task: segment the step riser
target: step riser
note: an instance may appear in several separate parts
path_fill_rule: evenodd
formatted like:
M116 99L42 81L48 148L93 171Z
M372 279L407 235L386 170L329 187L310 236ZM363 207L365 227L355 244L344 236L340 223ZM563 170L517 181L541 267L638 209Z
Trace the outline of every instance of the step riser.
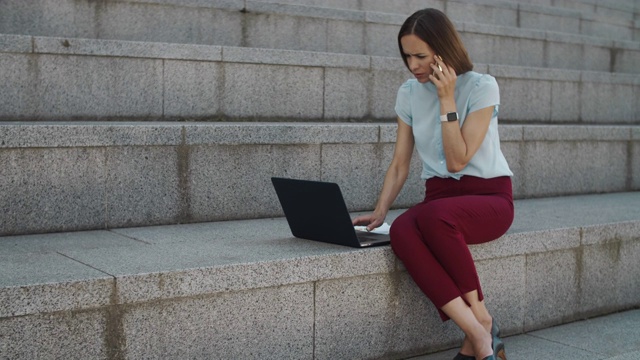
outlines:
M447 11L456 6L474 6L500 9L501 11L521 8L528 9L538 7L545 7L546 12L551 8L567 13L573 13L572 15L577 17L581 15L587 18L591 15L603 17L618 21L633 21L635 15L640 12L640 5L636 0L608 1L604 2L596 0L589 1L559 0L533 0L498 1L484 0L480 1L474 0L449 1L443 0L369 0L365 1L359 0L256 0L262 2L303 5L310 6L319 6L355 10L395 13L411 13L417 9L431 7ZM479 16L475 19L490 20L494 19ZM478 15L487 15L481 13Z
M318 179L341 184L349 210L366 210L374 207L384 174L392 156L395 138L395 125L302 125L298 124L264 125L239 124L217 125L150 125L52 126L15 124L0 126L0 178L2 191L0 205L0 235L79 230L281 216L282 212L269 180L270 176ZM502 149L514 173L514 195L519 198L640 190L640 130L636 127L548 127L501 125ZM415 155L410 178L394 206L407 207L422 200L424 190L418 159Z
M459 330L450 322L443 325L433 307L398 264L390 250L360 252L350 255L306 260L304 265L291 261L261 263L248 270L246 276L280 279L303 272L299 282L239 290L197 291L212 279L223 275L224 271L216 268L195 270L178 273L120 276L114 279L80 281L72 286L61 284L41 285L50 291L29 298L62 305L57 311L47 311L30 302L28 312L16 316L3 310L0 316L0 327L3 331L3 356L13 359L56 358L117 358L128 359L151 358L313 358L320 359L375 358L398 359L455 346L462 340ZM482 257L482 249L489 250L490 245L473 246L472 251L492 315L498 320L504 334L517 334L593 316L638 307L640 298L637 277L640 240L637 236L638 227L636 223L555 230L522 239L508 235L497 243L512 250L520 248L523 243L545 245L546 250L517 252L489 258ZM1 304L15 306L27 301L18 288L2 288L0 292ZM76 305L77 292L84 294L87 288L100 293L91 306ZM319 269L329 268L333 271L344 271L344 275L308 276L305 271L315 265ZM127 301L127 296L137 297L142 294L149 296L147 300ZM181 295L183 291L197 290L195 295ZM24 288L34 292L38 286Z
M36 38L36 49L47 53L0 53L0 120L176 120L195 119L218 120L356 120L395 119L394 106L398 87L410 76L400 59L350 55L187 45L170 45L145 43L109 42L94 40L71 40L66 48L64 39ZM493 74L501 87L502 100L501 117L502 121L610 123L634 123L639 121L640 105L635 98L640 91L640 76L555 70L549 70L478 64L475 71ZM12 49L29 46L28 37L17 37ZM88 54L84 56L63 55L64 53ZM163 50L167 59L157 58Z
M634 13L640 12L640 6L636 0L620 0L616 1L608 0L607 1L591 0L515 0L516 3L525 4L534 4L542 6L553 6L576 10L588 13L597 14L610 17L614 17L624 19L633 19Z
M46 36L111 39L162 42L255 47L381 55L396 54L395 41L385 41L394 38L406 15L397 10L387 14L348 10L286 6L260 2L249 2L245 8L242 4L219 8L205 8L138 3L112 2L102 5L72 1L56 5L56 10L48 10L45 4L26 5L16 0L0 3L0 14L6 14L0 20L0 33ZM588 44L592 41L608 49L617 48L616 42L639 40L635 35L639 30L634 21L618 24L569 16L561 11L547 14L536 12L536 8L503 8L454 2L450 2L445 11L459 24L474 24L481 17L484 23L500 28L490 38L528 37L544 44L545 32L562 32L570 40L553 40L559 43L580 41ZM618 66L614 71L633 72L635 68ZM468 30L463 25L457 30L472 35L477 29ZM378 39L376 34L381 32L392 34ZM244 8L248 12L240 12Z
M275 1L239 1L220 3L156 2L144 2L128 1L99 4L92 2L57 2L55 9L50 9L51 4L30 2L26 4L17 0L0 3L0 13L6 13L5 17L0 17L0 32L18 34L116 38L152 41L182 38L182 42L207 43L211 41L223 41L219 45L234 37L237 42L243 32L232 26L224 35L212 30L224 24L231 25L243 21L239 10L247 9L247 20L256 20L251 13L293 11L303 16L318 16L318 12L329 14L354 15L353 11L369 11L408 15L419 8L433 7L447 12L450 17L458 21L482 22L489 24L603 37L618 40L634 40L634 34L637 30L633 12L611 10L601 7L586 6L575 11L551 7L547 4L540 4L544 7L513 3L493 2L423 1L419 3L396 1L332 2L322 1L276 1L282 3L318 7L332 7L331 11L270 4Z

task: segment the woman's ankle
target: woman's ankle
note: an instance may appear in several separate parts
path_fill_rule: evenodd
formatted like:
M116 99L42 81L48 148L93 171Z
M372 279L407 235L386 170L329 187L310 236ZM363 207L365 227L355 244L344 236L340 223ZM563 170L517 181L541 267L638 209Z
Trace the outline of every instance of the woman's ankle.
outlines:
M490 333L490 330L486 330L481 323L482 326L466 334L468 339L471 343L473 347L474 354L479 354L483 358L492 354L493 353L491 343L492 345L492 337Z
M464 355L470 356L474 356L474 351L472 342L469 340L467 336L465 336L460 351L458 352Z

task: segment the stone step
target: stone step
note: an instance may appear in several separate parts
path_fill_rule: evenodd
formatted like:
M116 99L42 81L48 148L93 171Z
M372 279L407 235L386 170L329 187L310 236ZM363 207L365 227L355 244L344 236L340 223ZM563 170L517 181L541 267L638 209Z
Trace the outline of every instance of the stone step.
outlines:
M533 4L543 6L551 6L581 11L581 12L599 15L604 17L633 20L638 18L640 11L640 3L636 0L609 0L605 1L593 0L511 0L521 4Z
M567 0L561 1L541 0L537 1L463 0L383 1L333 0L256 0L261 2L334 8L408 15L421 8L432 7L445 11L453 20L497 25L563 32L621 40L640 40L640 23L636 20L640 18L640 5L628 4L614 4L610 2L604 3L595 1L590 3Z
M640 331L636 326L640 321L640 310L634 309L627 311L622 311L603 316L591 318L525 333L520 335L503 338L509 359L526 360L552 359L561 360L591 359L601 357L605 359L619 360L623 359L632 360L640 358L640 344L636 341L640 336ZM460 345L446 351L411 358L405 360L452 360L460 350Z
M391 123L373 124L341 123L218 123L34 122L0 123L0 228L0 235L24 234L257 218L277 216L281 210L269 179L273 176L313 179L336 182L341 184L349 210L356 211L372 209L393 153L396 125ZM514 125L502 124L500 128L502 149L514 174L514 195L519 199L578 194L604 193L640 190L640 126L534 125ZM413 159L410 177L394 206L408 207L422 200L425 184L419 179L421 167L417 155Z
M549 31L554 31L600 37L616 40L639 41L638 11L634 11L632 6L611 7L580 3L576 10L550 4L492 0L376 1L261 0L256 1L234 0L201 1L195 0L144 0L112 1L106 6L88 0L80 1L66 0L53 3L44 0L25 2L18 0L5 0L0 5L0 32L26 35L84 37L152 41L198 43L239 46L244 37L260 34L261 30L257 27L270 22L272 26L296 26L296 22L304 21L308 31L298 33L308 36L313 34L318 21L323 18L336 20L367 21L386 17L368 13L373 12L402 15L401 20L419 8L434 7L444 11L454 20ZM293 15L299 18L287 20L271 18L271 16ZM261 33L263 37L276 37L280 34ZM333 31L350 31L342 27Z
M395 120L394 106L397 89L411 75L398 56L392 57L203 45L0 35L0 120L148 120L339 121ZM501 120L505 122L617 124L632 124L640 121L637 97L640 85L640 75L538 68L531 66L485 65L477 63L476 71L494 75L500 84L502 97ZM501 54L515 58L542 57L534 47L530 52L514 53L511 45L495 47ZM580 61L582 52L571 59L558 58L563 62ZM548 44L546 53L551 57L553 45Z
M0 33L42 36L115 39L122 40L288 49L390 56L397 56L396 33L407 15L415 10L415 3L396 6L394 2L365 1L367 11L247 0L206 2L154 0L135 1L114 1L105 6L92 1L67 0L56 2L55 9L49 9L51 3L43 0L26 3L19 0L10 0L0 3ZM537 61L544 51L541 44L569 43L569 49L555 49L568 53L577 52L576 45L607 49L607 53L617 52L615 56L622 56L628 52L637 52L640 28L636 20L601 21L593 15L588 16L575 11L530 5L490 1L449 1L445 3L438 1L433 4L446 11L457 24L464 38L486 37L485 44L471 44L472 55L486 48L490 54L500 50L493 49L492 40L497 46L510 47L513 51L526 52L528 47L534 47L539 54L521 56L518 61ZM601 62L607 71L626 72L637 72L637 67L620 65L592 54L584 53L595 62ZM581 70L603 70L598 68L579 67L585 62L578 57L571 68ZM557 66L538 64L505 62L512 65ZM499 61L507 61L514 56L498 56ZM510 42L527 42L515 47ZM478 62L494 62L477 57ZM465 27L467 23L485 25Z
M413 283L388 247L359 250L292 238L284 218L40 235L0 237L0 343L3 357L14 360L49 359L105 359L177 358L202 359L355 359L374 358L401 359L458 346L463 334L450 322L442 324L434 308ZM488 307L506 336L640 306L640 287L636 286L640 270L640 192L523 200L515 201L515 221L507 234L493 243L471 246ZM390 223L401 211L392 211L387 219Z

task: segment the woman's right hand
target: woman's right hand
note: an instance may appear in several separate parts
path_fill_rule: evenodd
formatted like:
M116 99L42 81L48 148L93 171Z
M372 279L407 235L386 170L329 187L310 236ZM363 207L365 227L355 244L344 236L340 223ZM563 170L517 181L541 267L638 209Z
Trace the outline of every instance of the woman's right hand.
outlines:
M371 231L383 224L389 209L401 190L406 180L409 173L411 159L414 148L414 139L411 126L410 126L398 117L397 120L398 125L396 142L394 152L394 156L385 176L382 190L373 213L359 216L352 220L353 226L366 226L367 231Z
M386 217L386 213L382 214L374 211L373 213L359 216L353 219L352 222L354 226L366 226L367 231L371 231L383 224Z

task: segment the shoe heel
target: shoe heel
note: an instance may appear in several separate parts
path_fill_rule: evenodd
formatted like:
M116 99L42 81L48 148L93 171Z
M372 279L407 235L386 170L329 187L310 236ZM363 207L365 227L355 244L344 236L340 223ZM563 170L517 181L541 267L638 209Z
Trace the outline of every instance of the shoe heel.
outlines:
M496 360L497 359L504 360L507 360L505 349L504 350L504 346L502 343L496 348L495 353Z
M493 338L492 342L492 346L495 358L495 359L506 360L507 360L504 343L497 335L494 335Z

